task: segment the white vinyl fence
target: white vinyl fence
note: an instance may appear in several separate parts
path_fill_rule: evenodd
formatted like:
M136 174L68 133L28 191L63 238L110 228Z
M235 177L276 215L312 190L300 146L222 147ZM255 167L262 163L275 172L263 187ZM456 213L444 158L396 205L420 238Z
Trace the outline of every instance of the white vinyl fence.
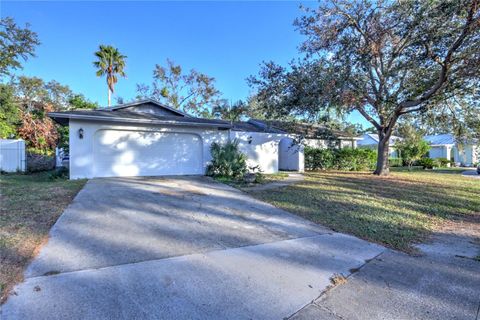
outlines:
M19 140L7 139L0 139L0 171L10 172L25 171L26 169L26 160L25 145L25 141L20 139Z

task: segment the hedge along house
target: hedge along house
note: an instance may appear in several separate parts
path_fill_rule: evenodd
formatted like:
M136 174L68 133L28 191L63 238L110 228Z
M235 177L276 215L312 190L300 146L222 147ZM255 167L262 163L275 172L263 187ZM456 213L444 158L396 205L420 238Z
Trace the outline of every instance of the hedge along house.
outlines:
M69 126L69 157L70 179L85 178L125 176L192 175L203 175L211 158L210 147L213 142L222 143L235 139L239 140L239 149L248 156L248 167L258 166L264 173L276 173L279 169L279 146L282 139L291 138L289 134L277 129L258 126L250 122L231 123L226 121L193 117L153 100L143 100L107 108L92 110L80 110L48 113L50 117L60 124ZM303 156L296 155L292 162L302 160L295 166L303 171Z

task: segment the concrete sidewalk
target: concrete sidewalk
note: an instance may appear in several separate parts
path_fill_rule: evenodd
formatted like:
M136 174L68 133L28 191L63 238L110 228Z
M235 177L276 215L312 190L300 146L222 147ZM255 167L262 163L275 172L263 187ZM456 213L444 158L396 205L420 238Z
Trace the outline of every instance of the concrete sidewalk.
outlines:
M359 320L370 319L415 319L436 320L440 319L473 320L479 319L480 307L480 230L478 222L473 217L472 221L464 221L435 234L429 242L417 246L422 254L418 256L411 256L403 253L387 250L349 277L346 284L338 286L324 293L317 299L294 315L291 319L313 319L317 320L326 319L336 320L343 319Z
M480 179L480 174L477 173L476 169L471 169L473 170L467 170L462 172L462 175L465 176L470 177L468 178L473 178Z

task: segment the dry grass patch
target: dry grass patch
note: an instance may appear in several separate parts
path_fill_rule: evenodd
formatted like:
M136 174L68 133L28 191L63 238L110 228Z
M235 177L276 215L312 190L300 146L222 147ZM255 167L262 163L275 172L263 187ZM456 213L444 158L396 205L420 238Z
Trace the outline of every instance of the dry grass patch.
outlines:
M42 244L47 241L49 230L66 207L85 183L85 180L78 180L50 179L48 173L38 173L29 175L11 174L0 176L0 301L5 301L9 290L16 283L22 280L23 270L29 262L37 253Z
M447 222L463 220L480 221L480 181L456 174L423 170L410 172L393 172L389 177L380 177L367 173L339 172L317 172L307 173L305 180L297 184L267 192L256 191L252 195L286 210L318 223L328 226L337 231L344 232L397 249L409 252L413 251L412 244L422 241L432 232L438 229Z

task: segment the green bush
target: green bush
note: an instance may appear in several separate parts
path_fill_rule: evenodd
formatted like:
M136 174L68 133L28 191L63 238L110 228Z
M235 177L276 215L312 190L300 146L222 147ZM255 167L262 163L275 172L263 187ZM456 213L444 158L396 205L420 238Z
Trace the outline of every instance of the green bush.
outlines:
M59 167L57 168L51 172L50 172L48 176L50 180L64 179L65 180L69 178L69 169L65 167Z
M437 162L440 168L441 167L449 167L447 166L452 163L451 162L449 159L445 158L438 158L434 160L438 161Z
M304 151L305 157L305 168L308 170L320 170L333 169L351 171L361 171L373 169L376 163L377 153L370 149L359 149L345 148L336 150L326 149L318 149L306 147Z
M344 149L335 150L335 160L334 164L335 168L339 170L354 171L362 171L369 170L374 168L376 163L377 153L370 149L364 149L360 148L356 149L350 148L342 148Z
M403 159L401 158L389 158L389 165L392 167L402 167L403 165Z
M321 170L332 169L334 164L335 156L333 150L329 149L320 149L308 147L305 147L304 151L305 165L306 170Z
M247 157L238 150L238 141L235 140L222 145L215 142L211 144L211 150L212 160L207 169L207 175L217 177L225 177L237 179L242 178L244 174L248 172L246 161Z
M437 159L425 158L421 158L416 164L423 167L423 169L432 169L435 167L439 167L440 165L438 161L435 160Z

